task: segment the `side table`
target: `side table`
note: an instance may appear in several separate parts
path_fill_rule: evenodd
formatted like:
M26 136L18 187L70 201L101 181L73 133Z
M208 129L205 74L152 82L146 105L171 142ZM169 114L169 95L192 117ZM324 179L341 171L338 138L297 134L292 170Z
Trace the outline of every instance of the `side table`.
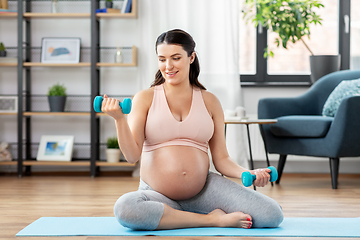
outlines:
M267 151L266 142L265 138L264 137L263 125L266 124L273 124L277 122L277 120L275 119L225 119L225 134L226 136L227 125L230 124L241 124L246 125L248 141L249 150L250 162L250 166L251 170L254 170L254 166L252 152L250 135L249 126L251 124L258 124L260 128L260 132L263 140L266 158L267 165L270 166L270 164ZM273 183L270 184L273 186ZM256 189L255 187L254 185L254 189Z

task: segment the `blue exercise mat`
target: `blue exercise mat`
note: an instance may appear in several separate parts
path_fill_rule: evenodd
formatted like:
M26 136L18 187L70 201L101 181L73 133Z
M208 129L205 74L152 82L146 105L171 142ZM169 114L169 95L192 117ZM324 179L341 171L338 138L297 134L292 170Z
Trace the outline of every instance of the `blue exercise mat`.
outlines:
M241 236L276 237L360 237L360 218L285 218L282 224L277 228L255 228L249 229L227 228L193 228L169 230L147 231L135 231L124 227L119 224L114 217L42 217L31 224L16 234L17 237L22 236L114 236L143 236L147 235L164 236Z

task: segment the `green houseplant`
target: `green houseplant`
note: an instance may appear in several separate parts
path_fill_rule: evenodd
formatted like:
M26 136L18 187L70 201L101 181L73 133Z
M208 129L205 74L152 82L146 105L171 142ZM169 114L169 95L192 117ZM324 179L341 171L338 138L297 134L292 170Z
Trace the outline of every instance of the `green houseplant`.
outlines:
M318 0L245 0L245 8L243 9L244 17L245 18L252 21L256 27L260 24L269 30L278 34L278 37L274 40L278 48L280 44L286 49L289 41L294 42L301 41L313 56L313 53L304 40L305 35L310 39L310 26L313 24L321 24L322 20L319 15L314 12L314 9L324 7ZM264 57L273 56L273 52L267 47L264 53ZM253 7L256 3L256 8Z
M107 140L107 145L106 154L107 162L109 162L114 163L119 161L120 160L121 152L119 148L118 140L117 137L109 137Z
M3 43L4 42L0 42L0 57L6 57L7 54L6 49Z
M107 148L114 149L119 149L118 141L117 137L109 137L107 140Z
M310 38L310 26L318 24L321 25L322 19L314 10L322 8L325 6L318 0L246 0L245 2L243 11L245 19L252 22L256 27L260 24L269 30L278 34L275 40L277 47L281 46L286 49L289 42L295 43L301 41L311 54L310 59L311 79L313 83L319 78L331 72L339 70L340 66L340 55L315 55L306 43L304 38ZM264 52L264 57L272 57L274 54L267 46Z
M65 107L66 99L67 95L66 91L66 87L58 83L50 87L47 94L49 103L50 111L53 112L63 112Z

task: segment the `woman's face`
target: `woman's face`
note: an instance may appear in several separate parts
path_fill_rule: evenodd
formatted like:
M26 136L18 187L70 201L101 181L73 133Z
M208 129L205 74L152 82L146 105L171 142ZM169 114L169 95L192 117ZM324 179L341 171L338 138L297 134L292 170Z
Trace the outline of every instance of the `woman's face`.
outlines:
M187 52L183 49L181 45L169 44L160 44L157 46L158 62L158 66L166 82L173 84L177 84L181 83L185 81L189 82L189 75L190 65L193 61L195 57L194 51L189 58Z

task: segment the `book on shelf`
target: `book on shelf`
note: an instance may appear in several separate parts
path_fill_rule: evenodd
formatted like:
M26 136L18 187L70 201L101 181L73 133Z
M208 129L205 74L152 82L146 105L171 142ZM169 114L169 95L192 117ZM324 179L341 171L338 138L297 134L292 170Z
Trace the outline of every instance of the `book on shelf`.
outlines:
M103 8L102 9L98 9L97 8L96 13L120 13L120 9L108 8Z
M17 10L2 9L0 7L0 14L3 13L17 13Z
M124 0L123 3L122 10L121 8L121 13L129 13L131 12L132 4L132 0Z

